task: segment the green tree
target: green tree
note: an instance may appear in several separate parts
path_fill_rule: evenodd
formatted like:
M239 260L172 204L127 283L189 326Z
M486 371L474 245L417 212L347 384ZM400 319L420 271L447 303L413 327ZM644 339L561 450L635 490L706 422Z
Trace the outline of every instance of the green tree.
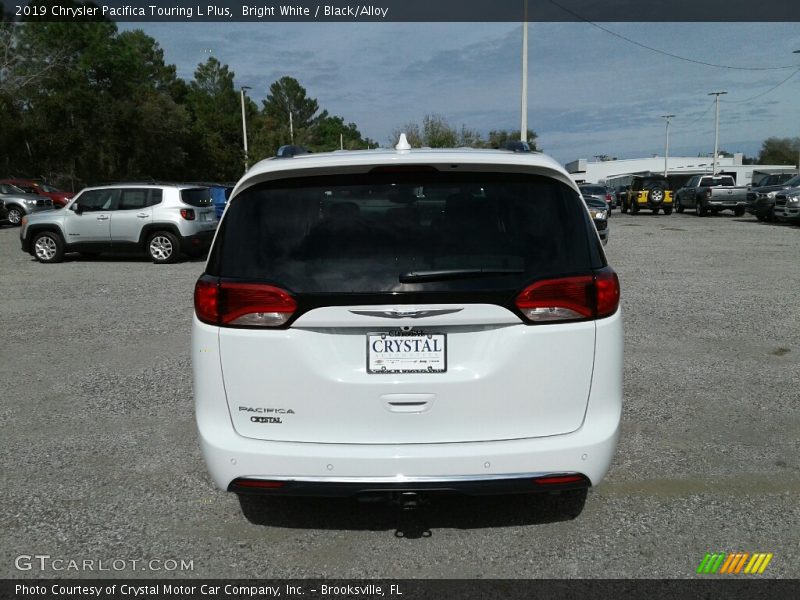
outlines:
M788 138L784 138L770 137L763 141L758 160L759 164L768 164L791 165L798 164L800 149L800 137Z
M189 159L192 164L192 177L199 180L222 181L239 179L244 167L242 140L240 97L234 88L234 74L226 65L222 65L216 58L212 57L198 66L194 74L194 80L190 82L186 100L192 122L191 127L192 146L189 152Z
M314 144L316 134L315 129L316 125L328 117L327 111L319 111L319 105L316 99L308 98L306 89L294 78L286 76L270 84L269 93L263 102L264 128L264 137L273 147L273 151L282 145L293 143L311 148Z
M344 119L339 116L326 116L317 122L313 128L314 134L314 142L311 148L314 151L328 151L340 149L340 140L342 148L347 150L364 149L375 146L374 142L368 138L364 139L355 123L344 123Z

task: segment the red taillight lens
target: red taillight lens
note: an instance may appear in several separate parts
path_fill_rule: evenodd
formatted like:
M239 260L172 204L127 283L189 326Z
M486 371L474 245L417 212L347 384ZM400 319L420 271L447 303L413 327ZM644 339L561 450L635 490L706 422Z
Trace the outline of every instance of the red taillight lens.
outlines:
M594 274L539 281L529 286L518 295L515 301L516 306L529 321L540 323L548 323L606 317L614 313L618 309L620 292L617 275L610 268Z
M218 283L214 280L201 277L196 283L194 295L194 305L197 316L201 321L212 324L218 324L219 306L219 296Z
M611 194L606 194L605 198L608 204L612 202L612 198Z
M273 327L283 325L295 311L297 307L295 300L285 291L279 288L267 285L257 284L222 283L220 287L223 299L221 320L223 324Z
M195 288L195 311L200 320L211 324L225 326L278 327L287 322L297 308L294 298L286 291L270 285L260 284L225 282L218 282L213 278L205 276L199 279Z
M193 209L180 209L180 213L182 217L186 220L195 220L195 213Z
M616 312L619 306L620 296L620 289L618 275L611 269L598 272L595 276L596 317L600 318L612 315Z

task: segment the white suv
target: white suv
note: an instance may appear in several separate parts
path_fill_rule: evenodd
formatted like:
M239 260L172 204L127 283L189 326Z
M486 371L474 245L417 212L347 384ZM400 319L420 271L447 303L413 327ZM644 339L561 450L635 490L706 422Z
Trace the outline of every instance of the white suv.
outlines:
M378 492L451 491L469 493L581 490L600 481L609 467L617 441L622 399L622 322L617 275L608 266L598 235L574 182L556 162L544 155L497 150L372 150L276 158L260 162L237 184L212 246L206 270L196 284L192 348L197 423L205 461L218 487L239 493L336 496Z

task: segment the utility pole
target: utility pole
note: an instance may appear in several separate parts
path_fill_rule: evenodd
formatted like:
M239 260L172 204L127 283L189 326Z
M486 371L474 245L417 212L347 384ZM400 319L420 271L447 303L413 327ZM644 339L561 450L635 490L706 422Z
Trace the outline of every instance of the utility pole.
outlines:
M715 102L716 106L715 111L715 138L714 147L713 164L712 175L716 175L717 171L717 166L719 146L719 96L727 94L727 91L720 91L718 92L712 92L707 95L715 95Z
M665 148L664 171L664 177L666 178L668 174L668 165L669 143L669 131L670 119L676 116L673 114L670 114L661 116L666 120L666 127Z
M248 86L242 86L240 90L241 102L242 125L243 129L243 139L244 161L245 172L249 169L248 151L248 143L246 119L245 100L245 90L252 89Z
M524 4L523 13L523 31L522 54L522 79L521 102L521 117L520 140L527 143L527 112L528 90L528 4L527 0L523 0Z
M294 143L293 130L293 118L291 110L289 112L289 118L290 136L290 140L292 144Z
M798 173L800 173L800 149L798 152L798 161L797 165L798 169ZM794 52L793 50L793 54L800 54L800 50L795 50Z

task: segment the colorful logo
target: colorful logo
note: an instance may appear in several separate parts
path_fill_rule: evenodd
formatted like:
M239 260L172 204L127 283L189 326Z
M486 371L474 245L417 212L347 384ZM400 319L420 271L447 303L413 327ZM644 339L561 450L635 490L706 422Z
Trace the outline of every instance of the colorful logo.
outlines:
M773 557L773 553L755 553L751 554L746 552L730 553L719 552L715 553L706 553L696 571L699 574L763 574Z

